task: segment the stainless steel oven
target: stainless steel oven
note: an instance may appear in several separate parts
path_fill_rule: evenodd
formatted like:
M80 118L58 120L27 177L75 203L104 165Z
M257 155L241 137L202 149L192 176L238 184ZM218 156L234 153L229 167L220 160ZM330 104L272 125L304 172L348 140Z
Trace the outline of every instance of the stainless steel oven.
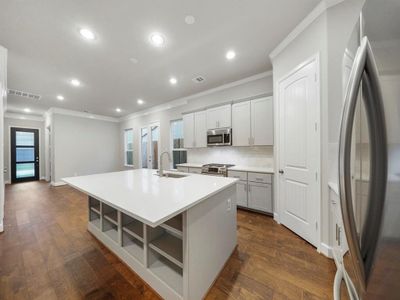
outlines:
M218 129L208 130L207 133L207 146L227 146L232 145L232 129L230 128L221 128L223 129Z

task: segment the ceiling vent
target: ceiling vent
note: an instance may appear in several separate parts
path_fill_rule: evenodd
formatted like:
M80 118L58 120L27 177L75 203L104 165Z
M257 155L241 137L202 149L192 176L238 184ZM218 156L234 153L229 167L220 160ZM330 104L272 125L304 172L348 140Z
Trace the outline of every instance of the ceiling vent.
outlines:
M41 97L41 95L38 95L27 92L12 89L8 89L8 95L13 95L17 96L22 97L33 100L39 100Z
M193 77L192 81L197 83L201 83L205 81L205 78L201 76L198 76L194 78Z

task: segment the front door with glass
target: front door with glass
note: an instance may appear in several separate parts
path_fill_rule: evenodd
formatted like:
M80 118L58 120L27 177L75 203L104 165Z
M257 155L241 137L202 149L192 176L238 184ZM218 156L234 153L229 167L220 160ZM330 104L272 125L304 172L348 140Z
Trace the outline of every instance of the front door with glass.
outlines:
M11 128L11 179L12 183L14 183L26 181L39 180L39 129Z

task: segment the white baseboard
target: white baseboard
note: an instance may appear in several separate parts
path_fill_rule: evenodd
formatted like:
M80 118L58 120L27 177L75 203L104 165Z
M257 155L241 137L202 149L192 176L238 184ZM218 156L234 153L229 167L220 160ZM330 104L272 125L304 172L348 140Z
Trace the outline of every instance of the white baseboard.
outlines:
M51 185L55 187L66 185L66 183L61 181L57 181L59 182L51 182Z
M331 247L324 243L321 243L319 249L321 254L322 253L324 255L329 258L333 258L333 254L332 249Z
M274 211L273 216L274 220L279 224L280 224L279 218L279 214L275 212Z

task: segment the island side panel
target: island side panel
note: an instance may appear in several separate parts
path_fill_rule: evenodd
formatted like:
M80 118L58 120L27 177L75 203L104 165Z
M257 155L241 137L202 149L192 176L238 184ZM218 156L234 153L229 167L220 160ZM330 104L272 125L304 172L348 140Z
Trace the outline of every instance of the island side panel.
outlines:
M237 243L237 235L236 184L234 184L188 210L186 214L186 260L187 265L186 272L187 279L184 290L184 299L196 300L204 297L236 247Z

